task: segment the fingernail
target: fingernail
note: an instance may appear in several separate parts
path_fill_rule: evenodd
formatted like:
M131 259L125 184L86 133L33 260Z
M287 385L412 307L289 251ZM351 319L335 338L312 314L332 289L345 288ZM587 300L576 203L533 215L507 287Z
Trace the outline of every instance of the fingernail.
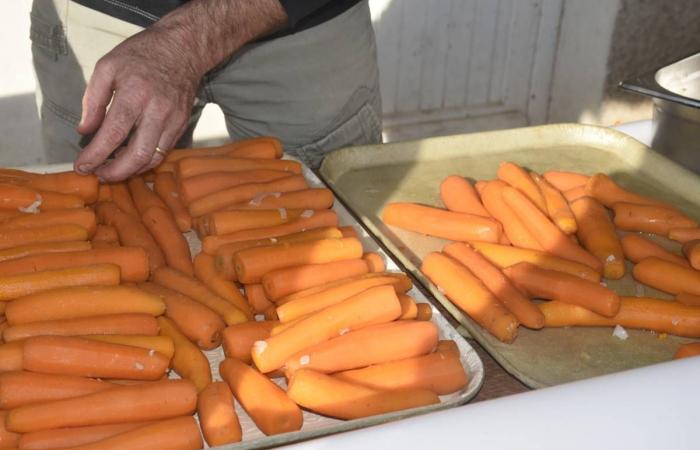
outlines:
M83 164L78 166L78 171L82 173L90 173L92 169L92 166L88 164Z

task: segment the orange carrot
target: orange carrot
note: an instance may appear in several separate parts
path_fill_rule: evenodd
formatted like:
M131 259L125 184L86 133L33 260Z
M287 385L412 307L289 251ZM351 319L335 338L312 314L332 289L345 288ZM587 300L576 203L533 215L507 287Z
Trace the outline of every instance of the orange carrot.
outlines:
M647 205L665 207L673 209L670 205L661 201L640 195L630 191L625 190L609 177L601 172L591 177L588 181L585 188L585 194L594 198L607 207L611 208L617 203L630 203L640 205Z
M681 345L676 352L673 357L673 359L679 359L696 356L700 355L700 343L694 342L696 343L689 343Z
M301 429L303 420L301 410L287 395L284 391L262 374L240 361L228 357L220 365L220 373L222 378L228 385L236 398L261 431L267 435L271 435L294 431Z
M87 335L79 337L85 339L96 341L142 348L148 350L154 351L166 357L170 360L174 354L174 344L172 339L166 336L136 335Z
M29 338L24 342L23 357L23 368L30 371L51 374L68 375L105 378L121 378L139 380L156 380L161 378L168 368L169 358L155 351L126 345L114 344L75 337L61 336L37 336Z
M263 313L264 320L273 321L278 321L279 319L278 314L277 316L276 307L274 306L269 307L271 308L266 309Z
M539 329L544 325L544 318L538 308L516 288L512 284L503 273L483 256L467 244L461 243L454 243L444 247L443 252L450 256L462 264L479 279L498 300L512 313L519 322L530 328Z
M278 321L264 320L266 321L253 321L230 326L225 329L223 333L223 349L226 356L240 360L247 364L252 363L251 352L254 343L269 338L273 327L279 325Z
M183 378L191 381L194 385L197 391L200 392L213 381L209 362L206 356L193 344L187 338L170 319L163 317L157 318L160 329L160 334L171 338L174 344L175 352L171 362L172 369Z
M472 214L484 217L490 218L491 216L485 209L475 189L467 180L460 176L452 175L444 179L440 186L440 196L443 203L448 210L455 212Z
M142 222L149 231L159 246L164 255L167 265L188 275L192 276L194 272L189 245L177 226L173 217L168 210L158 207L149 207L142 215Z
M111 185L112 197L111 201L118 206L118 208L126 214L135 217L139 217L139 214L132 198L126 183L122 182L123 183L116 183Z
M164 209L168 209L166 205L146 184L142 177L136 176L131 178L127 181L127 185L137 211L141 215L145 213L145 211L151 207L159 207Z
M353 226L342 226L337 228L341 231L342 237L352 237L359 238L359 236L357 232Z
M670 230L669 229L668 238L679 242L684 243L688 241L700 239L700 227L692 227L690 228L674 228Z
M315 229L324 228L337 227L338 223L337 213L331 210L316 211L314 215L308 218L301 218L295 221L282 225L251 230L245 230L225 235L217 236L206 236L203 240L202 246L205 252L210 254L215 253L218 248L226 244L237 242L275 238L282 243L284 241L280 238L286 235L296 234Z
M224 211L214 212L208 216L208 228L209 234L214 235L230 234L238 231L268 227L281 225L298 219L302 217L307 218L313 216L315 212L312 210L288 210L284 208L270 210L244 210Z
M149 314L156 316L163 314L165 310L165 305L159 298L134 287L121 285L101 287L95 286L85 286L61 288L42 292L22 297L10 302L5 311L8 322L12 325L42 321L79 318L114 314L137 313Z
M293 175L288 172L262 169L239 172L212 172L199 175L180 180L179 187L184 202L188 204L197 199L210 194L229 188L244 184L255 183L266 183Z
M599 282L601 278L599 273L586 265L534 250L524 249L496 244L477 242L471 243L475 249L495 265L501 269L514 265L520 262L528 262L544 269L556 270L571 274L593 282Z
M219 315L204 305L180 293L156 284L150 283L141 283L137 286L145 291L157 296L166 304L165 316L174 322L180 331L200 348L207 350L214 349L220 345L225 324Z
M235 254L234 261L238 280L243 283L259 283L263 275L273 270L305 264L320 264L337 261L358 258L362 256L362 245L360 241L354 238L342 238L340 239L328 239L278 244L270 246L245 249Z
M276 193L261 194L247 202L233 205L227 208L227 210L270 210L284 208L288 209L311 210L319 210L331 208L334 202L334 197L331 190L323 188L311 188L296 191Z
M613 291L597 283L594 283L566 273L543 269L528 263L520 263L503 270L510 280L523 291L535 297L553 300L557 300L578 305L605 316L613 317L619 309L620 301L619 296Z
M6 342L21 340L31 337L48 335L57 336L74 336L104 334L137 335L156 335L158 331L156 320L150 314L113 314L111 315L72 319L68 319L38 322L11 326L4 331L3 336Z
M19 444L21 449L36 450L42 450L57 449L94 443L144 426L154 422L133 422L128 423L65 428L37 431L23 434L20 439Z
M389 286L379 286L367 290L345 300L309 315L284 331L265 340L256 342L253 348L252 357L257 367L264 373L281 368L290 357L305 348L321 343L345 332L362 328L370 325L389 322L399 317L401 313L400 304L393 288Z
M148 255L149 268L151 272L164 265L165 265L165 258L161 249L141 220L129 215L118 208L115 203L97 203L96 210L97 216L101 223L113 226L117 229L119 236L120 243L125 246L134 247L143 247Z
M586 185L590 177L579 173L560 171L548 171L543 174L544 178L551 184L560 191L565 191Z
M14 171L11 175L7 170L3 170L0 178L14 184L19 184L26 187L42 191L48 191L77 196L84 200L85 203L92 203L97 200L98 192L98 178L94 175L81 175L75 172L70 171L40 174L21 171Z
M112 192L111 185L107 184L99 184L98 187L98 193L96 202L97 201L113 201L113 197Z
M546 179L535 173L530 173L532 177L539 189L546 206L546 213L555 224L565 233L570 235L576 232L578 227L576 218L570 208L568 202L561 192L549 183Z
M585 264L599 272L602 272L603 265L597 258L571 241L568 236L557 227L531 202L519 191L510 187L505 187L502 194L504 200L513 210L544 250L558 256Z
M170 380L158 382L119 387L74 398L22 406L9 411L5 421L8 429L21 433L56 428L156 420L180 416L194 412L196 405L196 391L192 383L186 380Z
M697 226L697 222L674 209L662 206L633 204L629 203L615 203L613 207L615 214L614 224L622 230L647 232L666 236L671 229Z
M362 258L367 265L369 272L376 273L383 272L386 270L386 266L383 256L376 252L369 252L364 254Z
M507 184L499 180L495 180L487 183L482 192L481 198L486 209L494 218L502 224L505 236L516 246L529 249L542 250L541 246L530 232L526 228L523 223L509 206L504 203L502 196L503 191Z
M0 231L0 250L15 247L28 245L76 241L84 241L88 239L89 234L87 230L81 226L73 224L63 224L50 226L31 228L22 228Z
M562 191L562 194L569 203L571 203L576 200L587 196L585 190L585 186L580 186L575 188L564 191Z
M38 254L8 261L0 262L0 273L8 275L36 273L42 271L65 269L76 267L110 263L119 267L122 281L130 282L145 281L148 277L148 258L144 249L137 247L115 247L113 248L101 248L65 253Z
M172 173L160 173L155 175L154 190L161 200L166 204L173 216L176 222L178 227L181 232L186 232L190 230L192 226L192 219L182 200L174 177Z
M277 138L264 136L234 141L221 146L184 149L176 149L169 152L164 163L173 163L183 158L199 156L221 156L228 155L240 158L279 159L282 155L283 151L281 142Z
M104 381L69 375L55 375L29 372L25 371L14 371L0 374L0 407L4 410L35 403L43 402L67 398L72 398L112 388L112 384Z
M107 286L120 284L119 266L111 264L96 264L92 265L70 268L4 276L0 276L0 300L11 300L15 298L61 287L78 286Z
M181 293L210 308L222 317L227 325L245 322L248 316L242 311L225 299L212 292L208 287L197 280L169 267L163 267L153 272L153 281L156 283Z
M351 259L321 264L313 264L297 266L274 270L267 273L262 277L262 285L268 298L274 301L287 295L312 287L350 277L362 275L369 272L368 263L363 259Z
M0 262L12 260L25 257L40 254L61 253L88 250L92 248L91 242L86 241L68 241L64 242L20 245L22 246L12 247L0 251Z
M22 367L23 342L20 341L16 342L11 342L0 344L0 373L15 371L20 371Z
M417 311L416 315L415 320L423 321L427 321L431 320L432 316L432 306L428 303L416 303L416 307Z
M700 240L696 240L692 241L688 241L682 246L683 252L690 263L691 266L697 270L700 270Z
M596 200L590 197L583 197L571 203L571 208L578 223L578 231L576 235L583 247L600 260L603 266L603 276L610 279L620 279L625 275L624 254L622 246L616 232L615 227L605 207Z
M324 227L277 237L234 242L221 245L211 253L207 252L208 248L207 245L209 237L204 239L203 249L205 253L216 254L216 259L215 263L217 270L225 279L232 280L236 280L235 268L233 264L233 255L241 250L249 248L271 245L286 242L297 242L313 240L339 238L344 237L339 229L334 227Z
M626 258L635 263L638 263L645 258L652 256L677 264L684 266L689 266L688 262L682 257L671 252L660 245L640 235L634 234L626 234L621 240L621 242Z
M453 212L411 203L391 203L386 206L382 213L382 219L385 224L394 226L411 231L437 237L458 241L470 241L474 240L492 242L498 242L502 231L500 224L492 219L474 215Z
M19 434L8 431L5 426L6 411L0 411L0 448L4 449L8 449L17 448L18 446L21 435Z
M295 402L305 408L324 415L341 419L354 419L439 403L439 398L435 393L426 389L405 389L391 390L375 389L344 381L325 374L305 369L296 372L289 384L288 395Z
M459 353L452 353L439 349L435 352L421 356L374 365L369 367L339 372L332 376L337 379L371 388L384 390L411 389L427 389L439 395L447 395L455 392L466 386L468 382L468 376L460 361Z
M298 174L301 174L301 164L295 161L290 160L260 159L250 159L227 157L187 157L178 161L175 166L175 171L178 178L183 179L202 174L213 172L235 172L264 169L281 171Z
M296 175L262 183L252 183L236 186L212 193L197 199L193 201L188 205L188 209L192 217L197 217L241 203L255 199L258 195L269 193L297 191L308 187L306 180L302 175Z
M654 257L649 257L642 260L634 267L633 272L634 278L638 281L659 290L673 294L686 293L696 295L700 295L700 272L689 267L682 266Z
M91 241L96 242L106 242L113 243L111 242L119 243L119 239L118 234L116 228L108 225L103 225L101 224L96 226L96 230L94 234L91 239Z
M676 294L676 300L681 303L686 305L693 306L700 306L700 295L696 295L690 294L683 292Z
M211 384L201 391L198 396L197 409L200 425L207 444L211 446L217 446L241 441L242 435L241 426L234 408L233 399L233 395L227 384L219 381Z
M81 197L74 195L42 190L37 190L27 187L14 184L0 183L0 209L9 209L32 213L57 209L82 208L85 206L85 202Z
M429 254L425 257L421 266L421 270L438 289L444 291L446 296L473 319L497 338L504 342L512 342L516 337L518 325L518 321L492 293L465 267L450 257L443 254L434 252Z
M78 225L84 228L88 231L88 235L91 236L95 233L96 223L96 218L94 212L88 208L73 208L69 209L58 209L46 211L38 214L22 214L0 222L0 230L4 231L28 228L41 228L55 225L72 224Z
M260 314L275 306L267 296L262 285L263 284L246 284L244 286L245 296L250 307L256 314Z
M547 213L547 206L541 191L536 182L532 179L527 171L517 164L510 162L504 162L499 165L497 172L497 178L506 183L519 191L525 196L542 212Z
M644 297L621 297L620 311L612 318L602 316L582 307L557 301L545 302L538 305L545 316L545 327L590 326L598 327L603 326L613 327L619 325L625 328L636 329L643 329L680 336L696 338L700 337L700 308L686 305L673 301Z
M438 329L432 322L406 320L377 325L350 332L320 344L306 348L289 358L285 365L287 374L293 376L294 372L302 368L327 373L360 368L392 361L420 356L429 353L438 345Z
M222 277L216 270L214 257L201 252L195 257L194 264L194 270L196 278L211 289L216 294L230 302L244 313L251 319L252 315L248 303L236 286Z

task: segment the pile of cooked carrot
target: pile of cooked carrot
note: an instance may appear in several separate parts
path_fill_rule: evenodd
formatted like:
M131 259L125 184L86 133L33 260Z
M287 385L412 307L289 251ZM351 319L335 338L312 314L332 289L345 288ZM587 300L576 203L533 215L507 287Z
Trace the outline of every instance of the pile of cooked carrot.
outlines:
M298 162L281 159L283 149L275 138L255 138L215 148L172 151L154 173L134 177L123 183L99 184L96 177L72 173L36 174L14 170L0 170L0 393L0 448L43 449L200 449L203 444L201 433L210 446L240 441L243 437L234 402L238 402L260 430L268 436L301 429L303 409L334 418L351 419L437 403L440 396L458 391L468 382L455 341L440 341L428 306L406 295L413 285L407 275L387 271L381 255L365 252L352 227L339 227L330 190L309 187ZM205 352L222 347L226 356L219 368L220 380L214 378ZM198 233L203 251L193 257L185 234L192 229ZM182 379L168 379L172 372Z
M511 162L504 162L498 167L496 179L471 183L461 176L449 176L440 184L440 196L445 208L409 203L391 203L383 210L383 222L411 231L454 241L438 252L427 254L420 269L428 279L458 307L499 340L510 343L515 339L520 325L530 328L581 326L620 326L695 338L700 337L700 229L695 221L673 205L625 189L605 174L585 175L580 173L552 171L539 175ZM625 276L625 259L635 264L632 273L635 281L675 296L675 300L621 296L605 285L604 279L616 280ZM675 253L654 241L655 236L682 243L682 254ZM681 350L682 355L699 345L690 345Z

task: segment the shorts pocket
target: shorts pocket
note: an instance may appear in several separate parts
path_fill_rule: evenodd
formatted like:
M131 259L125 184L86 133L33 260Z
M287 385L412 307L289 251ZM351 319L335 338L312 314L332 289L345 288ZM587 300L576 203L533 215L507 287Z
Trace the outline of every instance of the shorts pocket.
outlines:
M65 15L65 10L67 6L63 7L63 11L57 10L62 7L55 2L50 0L35 0L30 16L31 21L30 30L30 39L35 49L40 49L49 56L56 59L61 55L68 55L69 50L64 23L61 16Z

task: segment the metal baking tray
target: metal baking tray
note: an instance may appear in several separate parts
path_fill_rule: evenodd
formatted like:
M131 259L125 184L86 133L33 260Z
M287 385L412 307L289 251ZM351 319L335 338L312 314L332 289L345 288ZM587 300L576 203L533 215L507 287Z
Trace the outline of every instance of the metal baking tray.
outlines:
M448 301L418 270L422 259L428 252L440 250L447 241L402 230L384 225L379 217L383 208L389 202L404 201L440 206L439 183L448 175L457 174L473 179L493 179L500 161L513 161L535 171L568 170L590 174L601 172L609 174L623 186L673 203L695 218L700 218L700 178L656 153L637 141L619 132L606 128L573 124L558 124L544 126L442 137L374 146L364 146L341 149L330 154L325 158L320 171L322 178L369 229L460 323L464 333L472 336L509 372L530 387L536 388L554 385L669 360L679 345L690 340L646 331L629 330L629 338L623 341L613 337L611 328L579 328L532 330L522 327L514 344L505 344L495 339ZM659 292L636 283L628 273L622 280L606 282L622 295L669 297ZM669 249L678 250L678 245L666 239L658 240Z
M344 432L462 405L474 397L482 386L484 378L484 368L481 360L473 348L448 321L449 320L432 304L433 321L439 330L439 338L455 340L459 349L461 362L468 375L469 384L456 393L440 397L441 403L433 405L360 419L346 421L333 419L307 411L303 412L304 423L300 431L271 436L264 435L256 426L237 401L236 408L243 432L243 440L239 443L216 447L216 449L237 450L270 448L336 433ZM375 241L340 202L336 201L333 208L337 213L341 224L354 226L366 251L376 251L384 257L388 271L400 272L399 265ZM218 366L224 358L223 349L219 348L205 352L209 360L213 378L220 381ZM24 167L19 169L37 172L54 172L72 170L72 165L67 164ZM313 171L304 165L303 173L311 186L318 187L326 187ZM201 250L201 243L194 233L190 232L186 236L194 255ZM418 302L428 302L427 297L415 286L408 294ZM287 384L283 378L273 380L285 389ZM171 374L171 378L178 378L176 374Z

